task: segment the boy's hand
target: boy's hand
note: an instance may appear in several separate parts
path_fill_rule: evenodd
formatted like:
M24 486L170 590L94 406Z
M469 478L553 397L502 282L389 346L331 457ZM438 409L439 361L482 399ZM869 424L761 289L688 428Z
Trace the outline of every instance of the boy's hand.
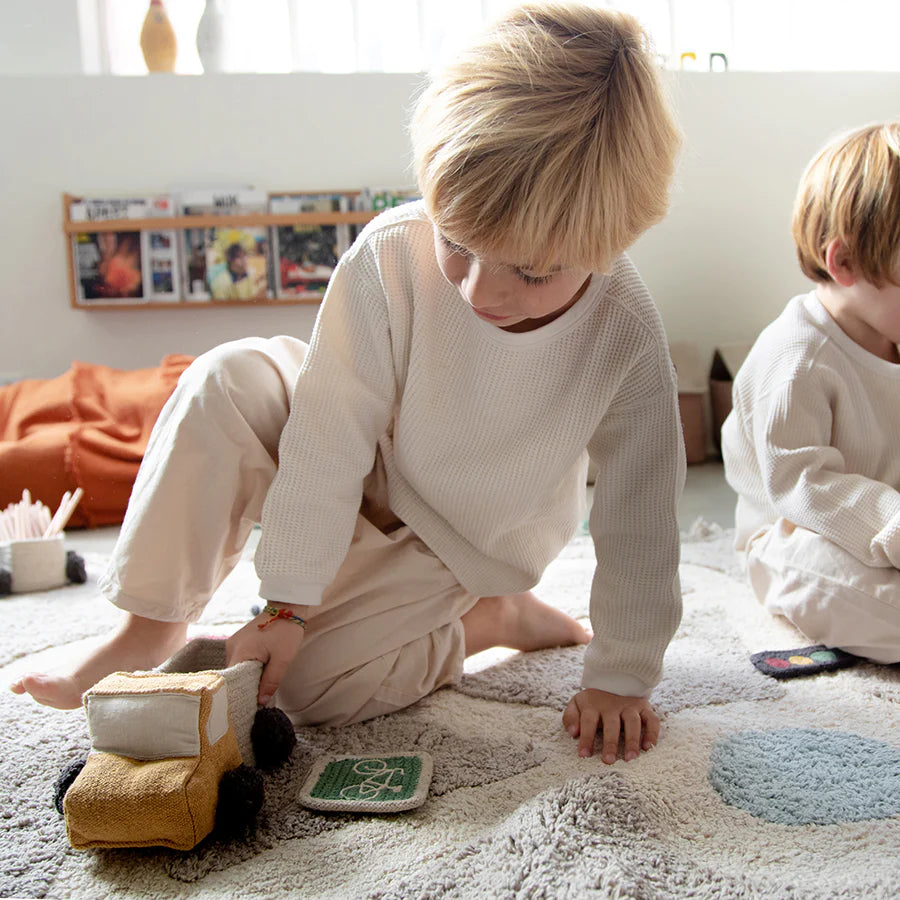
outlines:
M264 664L259 686L258 703L263 706L268 704L297 653L305 635L305 629L296 623L285 620L272 620L267 614L261 613L226 640L226 662L228 666L247 660L258 660ZM269 623L261 630L259 624Z
M611 764L617 760L620 734L624 732L624 760L629 761L637 758L641 749L647 750L654 746L658 738L660 726L659 718L645 698L622 696L595 689L585 689L576 694L567 707L563 715L563 724L571 736L578 739L578 754L582 757L590 757L593 753L594 741L598 731L602 732L602 758L604 763Z

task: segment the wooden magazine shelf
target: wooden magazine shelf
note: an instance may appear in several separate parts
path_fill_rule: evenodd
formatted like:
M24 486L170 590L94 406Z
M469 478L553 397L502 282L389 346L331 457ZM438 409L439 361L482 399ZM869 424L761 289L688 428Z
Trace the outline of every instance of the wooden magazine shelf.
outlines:
M181 284L181 260L185 239L181 233L189 229L267 229L271 230L281 226L365 226L379 211L361 210L342 212L318 212L185 215L76 221L71 216L72 204L81 201L81 197L66 193L63 197L63 229L66 240L71 308L94 310L172 309L191 309L253 306L257 307L314 304L321 302L321 296L270 296L247 299L200 299L187 296L187 292ZM146 233L175 233L181 252L173 251L173 259L177 260L178 298L159 300L152 297L130 300L123 298L107 301L102 298L86 298L79 296L80 265L76 267L75 248L77 236L90 234L99 235L106 233L138 233L143 247Z

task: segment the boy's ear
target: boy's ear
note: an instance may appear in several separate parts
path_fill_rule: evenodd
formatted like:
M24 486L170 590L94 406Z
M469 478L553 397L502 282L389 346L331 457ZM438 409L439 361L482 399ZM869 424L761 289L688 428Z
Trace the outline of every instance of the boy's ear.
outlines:
M844 287L851 287L857 280L857 274L853 259L844 243L839 238L835 238L827 245L825 258L827 270L834 281Z

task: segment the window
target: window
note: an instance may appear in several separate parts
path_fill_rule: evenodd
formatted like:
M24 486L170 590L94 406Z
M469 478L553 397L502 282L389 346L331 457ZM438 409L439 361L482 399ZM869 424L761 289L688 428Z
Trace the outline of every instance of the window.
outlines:
M448 57L488 20L510 5L512 0L268 0L208 0L218 5L226 18L226 54L228 71L271 73L296 71L339 72L371 71L414 72L430 69ZM624 9L636 15L650 32L663 62L671 68L777 71L806 70L900 70L895 36L900 28L900 3L885 3L881 0L810 0L614 0L596 5ZM146 0L78 0L86 71L130 75L147 73L138 42L148 4ZM203 71L194 40L207 0L164 0L178 41L177 73L198 74Z

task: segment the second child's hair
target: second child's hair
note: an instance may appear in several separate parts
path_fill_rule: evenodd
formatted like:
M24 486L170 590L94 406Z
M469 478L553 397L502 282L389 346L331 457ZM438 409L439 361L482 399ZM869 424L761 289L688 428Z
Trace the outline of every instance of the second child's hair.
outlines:
M826 144L809 164L801 179L793 210L792 231L801 268L807 277L818 283L831 282L826 260L827 247L835 238L840 240L863 278L877 287L883 286L885 282L900 283L900 139L900 120L868 125L842 135Z
M647 35L633 17L615 10L591 8L582 4L542 2L518 6L496 22L482 40L465 51L436 78L419 99L411 130L418 183L431 219L448 239L484 257L546 271L554 265L603 270L644 231L665 216L680 137L665 97Z

